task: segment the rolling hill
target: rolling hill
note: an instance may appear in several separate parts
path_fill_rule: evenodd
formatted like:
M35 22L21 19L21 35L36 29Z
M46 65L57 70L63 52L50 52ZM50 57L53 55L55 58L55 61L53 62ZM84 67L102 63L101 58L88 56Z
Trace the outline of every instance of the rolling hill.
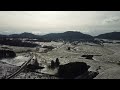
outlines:
M47 34L41 37L43 38L53 40L59 40L72 41L86 40L90 40L95 38L94 37L86 34L81 33L81 32L67 31L68 32L60 33L55 33Z
M0 34L0 38L25 38L34 39L38 39L40 41L49 40L47 41L55 40L59 40L70 41L74 41L89 40L93 40L95 38L104 39L119 40L120 40L120 32L113 32L97 35L99 36L93 36L86 34L84 34L80 32L70 31L66 31L68 32L58 33L52 33L40 36L41 35L36 35L31 33L23 32L25 33L18 34L4 35Z
M18 34L14 34L8 35L8 37L13 38L27 38L31 39L36 38L36 39L41 37L37 35L35 35L31 33L23 32L25 33Z
M111 32L109 33L101 34L95 37L96 38L105 39L116 40L120 40L120 32Z

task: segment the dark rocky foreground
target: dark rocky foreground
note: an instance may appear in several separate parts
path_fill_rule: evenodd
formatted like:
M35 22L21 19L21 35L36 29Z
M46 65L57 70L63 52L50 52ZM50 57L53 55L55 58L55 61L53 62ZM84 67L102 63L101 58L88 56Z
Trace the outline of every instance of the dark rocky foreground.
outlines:
M51 63L52 67L53 68L49 67L48 73L50 70L52 72L53 69L53 73L56 68L58 69L56 73L51 75L52 74L47 73L49 74L45 73L44 75L46 75L50 77L48 78L53 77L57 77L59 79L92 79L98 75L99 73L97 71L95 72L87 70L91 67L90 66L83 62L72 62L67 64L56 66L58 67L53 66L53 62Z
M60 65L58 71L58 75L59 77L68 78L74 78L78 76L83 74L83 73L87 72L90 66L89 67L86 63L80 62L72 62L74 63L69 63L64 65Z
M74 78L79 79L92 79L99 73L95 72L90 72L87 70L91 67L90 66L83 62L71 62L73 63L69 63L64 65L60 65L58 71L57 76L58 74L58 77L65 79L76 79Z
M53 72L55 68L58 68L58 72L57 70L56 74L50 75L52 74L46 73L37 72L37 70L44 69L44 67L39 67L34 65L30 65L22 72L16 77L13 79L92 79L96 77L96 76L100 73L87 70L91 67L90 66L83 62L72 62L67 64L61 65L60 65L56 67L52 68L50 66L48 72L49 70L52 71L53 69Z

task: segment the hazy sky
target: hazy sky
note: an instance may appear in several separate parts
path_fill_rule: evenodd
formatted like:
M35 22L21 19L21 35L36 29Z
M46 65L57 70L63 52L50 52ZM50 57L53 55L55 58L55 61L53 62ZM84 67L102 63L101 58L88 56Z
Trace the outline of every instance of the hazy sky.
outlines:
M114 31L120 31L120 11L0 11L0 33L3 34L16 33L27 32L31 32L37 34L42 34L58 32L71 31L79 31L85 33L87 33L93 35L97 35L101 33L109 32Z

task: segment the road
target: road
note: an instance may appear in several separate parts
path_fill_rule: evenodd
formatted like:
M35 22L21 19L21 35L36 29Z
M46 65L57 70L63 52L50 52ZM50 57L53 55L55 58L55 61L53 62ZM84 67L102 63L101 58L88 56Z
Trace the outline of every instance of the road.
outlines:
M26 68L33 58L34 56L32 53L31 56L29 60L22 64L20 68L15 72L9 76L4 79L9 79L13 78L19 74Z

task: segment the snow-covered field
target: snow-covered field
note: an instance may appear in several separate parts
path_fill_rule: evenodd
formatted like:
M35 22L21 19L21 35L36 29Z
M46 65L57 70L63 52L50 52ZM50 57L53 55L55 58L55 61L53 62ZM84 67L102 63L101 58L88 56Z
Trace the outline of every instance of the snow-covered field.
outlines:
M23 56L18 56L12 59L3 59L0 61L5 62L9 64L17 66L21 66L25 61L29 60L30 56L27 57Z
M59 48L53 50L47 53L42 53L40 54L38 53L39 56L43 58L49 62L52 60L55 60L56 58L60 58L59 59L61 63L61 64L65 64L71 62L85 62L89 65L91 66L90 71L97 71L95 70L99 68L97 67L101 67L99 71L100 74L98 74L102 76L95 77L98 79L110 78L108 79L116 78L120 78L119 72L120 70L120 65L116 64L119 63L120 59L120 44L106 44L103 46L98 45L80 44L76 46L73 46L69 44L64 44L66 45L63 45ZM83 55L96 55L92 58L95 60L84 59L86 58L80 57ZM107 74L108 71L111 75L113 74L114 76L113 77L109 75L110 76L105 75ZM71 47L71 50L67 50L67 47ZM39 58L38 60L43 60ZM102 72L104 74L102 75L101 74ZM115 75L116 73L116 77Z
M80 43L77 45L73 45L69 43L64 44L63 42L39 42L39 45L43 45L50 46L56 47L52 50L44 53L42 51L46 50L41 47L39 47L39 51L35 51L35 48L28 48L32 51L30 52L34 52L37 54L37 59L40 64L44 62L49 63L53 60L55 61L57 57L58 58L61 64L65 64L71 62L84 62L90 65L89 71L96 71L99 67L99 74L94 78L97 79L113 79L120 78L120 65L118 65L118 64L120 60L120 44L116 44L116 43L113 44L109 43L105 43L104 46L102 46L95 44L89 43L85 44ZM27 52L19 53L18 54L19 50L26 50L27 48L14 47L16 48L12 48L16 51L17 55L18 56L12 59L4 59L0 61L5 62L13 65L19 66L23 63L29 59L29 54ZM83 55L94 55L93 60L87 59L83 58L85 57L80 57ZM70 47L70 50L68 50L68 47ZM21 74L22 75L25 73Z

